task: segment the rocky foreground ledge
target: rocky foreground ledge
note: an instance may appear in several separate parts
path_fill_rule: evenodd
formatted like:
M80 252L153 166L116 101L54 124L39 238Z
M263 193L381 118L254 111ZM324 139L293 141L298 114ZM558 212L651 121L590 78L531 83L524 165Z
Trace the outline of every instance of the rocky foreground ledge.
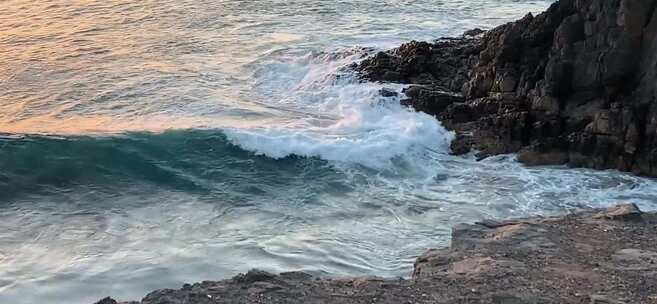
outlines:
M208 281L184 286L179 290L165 289L152 292L139 302L118 302L126 304L289 303L489 303L512 304L565 303L657 303L657 213L643 213L633 204L624 204L605 209L597 209L555 217L541 217L500 221L484 221L473 224L462 224L453 228L450 248L429 250L416 260L411 279L386 279L370 277L335 279L315 277L301 272L292 272L276 275L256 270L222 281ZM116 300L105 298L96 304L116 304Z
M558 0L545 12L535 16L529 14L521 19L487 31L469 31L463 37L441 39L435 42L411 42L389 51L378 54L353 67L367 80L410 84L404 103L439 118L447 128L457 131L457 138L451 145L455 154L467 153L473 147L480 156L518 152L519 160L529 164L564 164L602 169L613 168L645 175L657 176L657 12L657 0Z

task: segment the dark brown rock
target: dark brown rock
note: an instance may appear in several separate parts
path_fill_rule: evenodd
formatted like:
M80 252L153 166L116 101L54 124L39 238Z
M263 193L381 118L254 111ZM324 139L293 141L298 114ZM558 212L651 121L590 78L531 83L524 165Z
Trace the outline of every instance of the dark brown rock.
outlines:
M441 39L434 43L412 41L388 52L380 52L370 58L365 59L362 63L354 67L364 77L373 81L382 81L404 83L412 83L435 87L438 90L453 92L460 92L462 86L467 81L469 69L476 61L476 57L480 49L480 39L474 38L460 37L462 38Z
M562 165L568 163L569 157L567 153L562 151L542 152L535 150L531 148L526 148L518 152L517 157L519 161L528 165L532 165L536 166L543 165Z
M251 270L245 274L241 274L236 277L235 278L236 281L244 283L248 283L261 282L270 281L274 279L275 277L276 276L267 272L255 269Z
M106 297L95 303L96 304L117 304L119 303L115 300L109 297Z
M464 97L457 93L453 93L442 91L430 86L421 86L413 85L403 91L407 97L401 101L402 105L410 106L419 111L427 113L439 113L445 110L449 106L454 103L457 103L465 101Z
M614 168L657 177L657 13L657 0L559 0L545 12L536 16L529 14L520 20L497 27L482 34L477 31L458 38L441 40L434 43L413 42L366 60L356 68L365 79L424 85L416 94L408 94L404 104L436 116L448 128L463 134L452 147L455 154L466 153L472 148L480 151L480 157L502 153L522 152L519 159L530 164L555 164L560 163L601 169ZM446 98L450 92L460 99Z
M463 36L468 37L475 37L480 35L486 32L483 30L479 28L473 28L475 29L468 30L464 32Z

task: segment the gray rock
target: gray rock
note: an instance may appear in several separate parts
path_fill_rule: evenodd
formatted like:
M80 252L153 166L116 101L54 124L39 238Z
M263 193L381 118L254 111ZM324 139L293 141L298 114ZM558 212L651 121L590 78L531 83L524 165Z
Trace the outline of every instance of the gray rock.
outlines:
M634 270L638 271L653 270L657 270L657 252L638 249L621 249L615 253L612 257L615 263L616 267L620 268L624 270Z
M621 204L607 208L607 209L596 214L593 218L598 219L624 220L641 220L642 213L636 204L629 203L631 204Z

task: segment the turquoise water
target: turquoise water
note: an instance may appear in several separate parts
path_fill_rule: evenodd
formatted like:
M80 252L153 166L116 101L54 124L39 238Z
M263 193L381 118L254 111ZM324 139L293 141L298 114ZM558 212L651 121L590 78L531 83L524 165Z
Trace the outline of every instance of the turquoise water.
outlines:
M545 8L549 1L475 0L460 1L184 1L35 1L11 0L0 3L0 233L0 303L90 303L107 294L122 299L138 299L152 289L179 287L182 283L229 277L254 267L272 271L302 270L329 276L367 275L408 276L415 257L428 248L448 245L451 225L483 218L549 214L577 208L603 206L620 201L633 201L645 209L657 209L657 182L612 171L570 170L559 167L528 168L516 163L513 156L501 156L478 162L471 157L451 157L447 152L452 135L433 118L401 107L398 99L378 96L382 87L401 91L402 86L358 82L346 67L366 55L412 39L425 40L456 34L475 26L487 28Z

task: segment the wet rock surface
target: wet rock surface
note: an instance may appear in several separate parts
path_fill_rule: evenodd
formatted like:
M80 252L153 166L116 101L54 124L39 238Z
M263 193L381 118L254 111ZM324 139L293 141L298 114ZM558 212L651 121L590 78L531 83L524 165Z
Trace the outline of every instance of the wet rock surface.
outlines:
M165 289L152 292L139 302L117 302L136 304L270 303L657 303L657 214L641 212L635 205L627 204L599 210L592 210L556 217L542 217L501 221L488 220L472 224L462 224L453 228L451 248L429 250L417 258L411 279L386 279L371 277L330 279L317 277L301 272L282 273L277 276L257 269L224 281L208 281L184 286L180 289ZM106 297L98 304L116 304L115 300Z
M410 42L390 51L377 54L354 67L366 80L395 82L411 84L403 103L435 116L447 127L460 133L453 145L453 153L460 154L475 149L480 157L504 153L518 153L521 161L534 165L565 164L602 169L613 168L657 177L657 13L657 0L559 0L543 13L536 16L529 14L517 21L503 25L485 32L469 31L462 37L440 39L435 42Z

